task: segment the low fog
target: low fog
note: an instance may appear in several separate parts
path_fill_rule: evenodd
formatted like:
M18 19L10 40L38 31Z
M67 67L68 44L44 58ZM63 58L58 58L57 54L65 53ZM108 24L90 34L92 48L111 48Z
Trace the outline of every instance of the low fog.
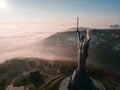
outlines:
M41 52L41 41L47 37L55 33L61 31L59 30L64 30L64 28L62 27L54 26L50 25L46 25L49 27L45 27L45 25L37 24L0 24L0 62L4 62L5 60L10 59L16 57L36 57L43 58L52 59L54 58L54 54L47 54L51 56L47 57L46 57L45 53Z

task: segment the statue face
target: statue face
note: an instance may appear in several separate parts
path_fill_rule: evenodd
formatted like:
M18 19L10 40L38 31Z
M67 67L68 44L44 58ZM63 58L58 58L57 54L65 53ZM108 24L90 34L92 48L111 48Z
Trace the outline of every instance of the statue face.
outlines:
M81 39L83 42L85 37L82 35L81 36Z

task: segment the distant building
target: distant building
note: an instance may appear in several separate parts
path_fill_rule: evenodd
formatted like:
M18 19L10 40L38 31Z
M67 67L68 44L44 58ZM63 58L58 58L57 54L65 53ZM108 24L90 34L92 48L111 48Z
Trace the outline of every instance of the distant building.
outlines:
M120 50L119 47L120 46L116 46L112 48L115 50L118 51Z
M115 36L116 38L120 38L120 34L116 34Z
M113 29L120 29L120 25L116 24L114 25L110 25L110 28Z

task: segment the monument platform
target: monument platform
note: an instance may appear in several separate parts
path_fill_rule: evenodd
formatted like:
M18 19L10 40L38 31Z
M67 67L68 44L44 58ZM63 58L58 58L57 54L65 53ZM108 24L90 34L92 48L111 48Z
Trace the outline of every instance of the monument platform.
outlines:
M70 77L67 77L60 83L59 90L68 90L68 87L67 89L70 79ZM97 87L97 90L106 90L106 88L104 86L99 80L91 78L91 80L92 80L95 87Z

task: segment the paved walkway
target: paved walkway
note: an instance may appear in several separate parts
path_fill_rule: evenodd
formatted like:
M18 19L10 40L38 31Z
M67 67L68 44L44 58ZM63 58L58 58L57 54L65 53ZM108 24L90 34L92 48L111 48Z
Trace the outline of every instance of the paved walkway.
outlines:
M10 85L5 89L8 90L28 90L30 89L23 86L17 87L12 86L14 85Z
M59 90L69 90L67 88L70 78L71 77L68 77L64 79L60 84ZM100 90L106 90L106 89L102 83L98 80L91 78L95 87L96 87Z
M6 89L7 90L25 90L23 86L19 87L13 87L13 85L9 85Z

